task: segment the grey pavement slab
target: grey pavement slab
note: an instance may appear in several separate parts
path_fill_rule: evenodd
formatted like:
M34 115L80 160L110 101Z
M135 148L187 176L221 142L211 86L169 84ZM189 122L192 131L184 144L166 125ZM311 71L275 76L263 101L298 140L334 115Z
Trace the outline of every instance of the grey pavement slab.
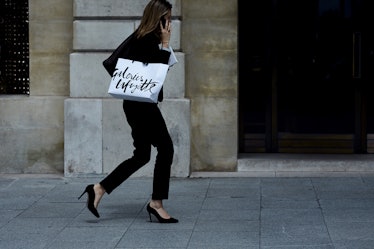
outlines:
M171 178L169 200L164 200L164 205L171 215L179 219L178 224L160 224L154 219L151 223L145 208L150 199L152 188L152 178L130 178L109 195L104 196L98 209L101 216L98 220L86 208L87 196L77 199L87 185L101 180L103 176L93 176L68 178L57 175L14 175L0 174L0 249L129 249L152 248L175 249L340 249L374 249L374 176L342 177L221 177L179 178Z

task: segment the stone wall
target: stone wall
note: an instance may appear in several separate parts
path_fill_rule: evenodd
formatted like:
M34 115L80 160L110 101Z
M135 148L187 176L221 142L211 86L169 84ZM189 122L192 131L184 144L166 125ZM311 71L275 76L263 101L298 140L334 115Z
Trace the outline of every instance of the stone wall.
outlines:
M0 173L62 173L64 168L63 150L64 146L64 100L69 94L69 57L72 47L72 36L73 4L72 0L59 1L55 0L48 1L36 0L30 0L29 5L30 79L30 96L6 95L0 97Z
M101 63L120 42L136 28L147 0L78 0L52 1L30 0L30 96L0 96L0 137L1 141L0 158L0 173L64 173L68 176L108 173L120 162L132 154L132 141L127 123L124 117L120 101L112 98L106 93L110 78L104 70ZM176 50L179 63L173 67L167 78L165 89L165 100L160 105L174 142L176 152L172 169L172 176L188 176L191 171L236 171L237 164L237 0L206 0L173 0L173 32L171 45ZM136 175L150 175L155 154L153 150L152 161Z

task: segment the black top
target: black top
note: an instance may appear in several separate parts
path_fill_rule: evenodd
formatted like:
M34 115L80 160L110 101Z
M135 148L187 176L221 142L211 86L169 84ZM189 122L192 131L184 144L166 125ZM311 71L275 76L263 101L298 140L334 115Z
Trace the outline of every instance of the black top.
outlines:
M126 52L121 58L124 58L139 61L146 63L161 63L168 64L170 52L159 48L160 40L155 35L151 33L139 39L134 38L134 34L130 35L130 38L128 44L129 49Z

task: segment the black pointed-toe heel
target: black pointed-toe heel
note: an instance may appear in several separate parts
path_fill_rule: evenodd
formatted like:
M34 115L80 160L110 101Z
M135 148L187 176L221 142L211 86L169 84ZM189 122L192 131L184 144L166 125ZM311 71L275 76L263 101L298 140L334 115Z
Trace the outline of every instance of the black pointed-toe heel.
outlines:
M172 218L166 219L160 216L156 209L155 209L151 207L150 208L150 203L148 203L147 208L147 209L151 223L152 221L151 214L152 214L157 218L160 223L178 223L178 220L174 218L170 217Z
M88 195L87 204L87 208L92 212L90 213L94 214L98 219L100 216L96 208L94 207L95 193L93 187L95 186L92 184L87 186L83 192L78 198L79 200L86 192Z

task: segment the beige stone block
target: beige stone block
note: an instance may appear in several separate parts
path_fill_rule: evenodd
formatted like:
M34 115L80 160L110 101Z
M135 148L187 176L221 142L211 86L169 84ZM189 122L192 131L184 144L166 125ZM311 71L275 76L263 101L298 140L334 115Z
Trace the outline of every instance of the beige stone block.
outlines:
M50 21L53 20L69 20L71 24L73 17L73 0L47 0L49 1L41 0L33 0L29 2L29 20L33 21L38 20Z
M170 46L176 51L180 51L181 49L181 41L182 25L181 21L177 20L173 20L171 24L171 29Z
M67 54L71 51L72 32L72 26L71 21L57 21L51 20L47 22L45 21L31 21L29 27L30 27L29 36L30 48L30 52L37 53Z
M191 154L190 150L191 146L191 124L190 99L167 99L162 102L159 105L164 118L174 145L174 155L171 173L172 176L177 177L186 177L190 175L191 168L190 170L191 165L190 158Z
M237 54L234 52L221 51L223 52L201 53L196 53L188 56L187 61L191 61L186 66L186 82L187 96L226 97L237 97Z
M35 128L36 127L40 129L55 127L63 128L64 112L63 113L64 108L63 104L64 98L60 97L48 98L50 97L12 97L10 98L0 98L0 116L2 117L0 120L0 127L14 130L21 129Z
M73 176L81 174L94 174L109 173L120 163L124 160L132 156L133 148L131 130L125 118L122 108L122 100L110 99L103 100L102 109L102 113L99 112L101 100L83 99L67 99L65 105L65 176ZM173 162L171 175L178 177L185 177L189 175L190 158L189 144L190 138L190 132L189 100L167 100L159 106L163 114L172 138L174 142L175 154ZM156 149L152 147L151 161L137 172L132 176L138 177L143 176L152 176L154 164L157 153ZM102 120L102 129L100 130L101 122ZM99 158L102 154L102 160Z
M126 120L122 107L122 101L111 99L103 100L103 169L104 173L109 173L123 161L131 157L134 149L133 144L133 140L131 134L131 129ZM175 152L172 165L171 176L178 177L185 177L189 175L190 169L190 115L189 111L190 107L189 100L184 99L178 100L166 100L159 104L161 110L173 141ZM153 170L157 152L156 148L152 147L150 161L132 176L136 177L145 176L149 177L153 175Z
M132 156L133 149L131 133L131 130L128 124L122 108L122 101L118 99L107 99L103 100L103 144L103 172L108 173L112 171L116 166L126 159Z
M234 0L204 0L203 4L198 0L183 0L183 20L206 19L215 20L220 19L224 19L228 18L237 17L238 7L238 1Z
M134 16L141 16L144 8L148 1L146 0L122 0L124 1L118 0L74 0L74 13L75 17L88 17L92 16L96 17L111 16L118 17L129 16L127 17Z
M183 29L182 39L183 49L186 54L194 53L211 52L232 52L237 50L237 18L238 17L234 16L230 19L219 19L214 21L216 25L212 25L212 20L206 19L195 19L183 20L183 24L182 31ZM196 37L194 38L191 41L191 37Z
M185 96L185 58L184 54L179 52L175 52L178 62L169 69L164 85L164 98L184 98Z
M74 0L74 15L77 17L121 17L125 16L130 17L134 17L142 16L144 8L149 1L147 0ZM173 6L173 15L177 16L181 16L181 0L170 0Z
M111 78L105 69L102 64L103 60L109 56L109 53L74 53L70 55L70 96L73 97L111 97L107 92Z
M96 99L65 99L65 119L64 142L64 170L65 176L75 176L81 174L102 174L102 100Z
M59 174L63 173L63 153L63 127L38 128L34 127L14 129L9 129L0 127L1 146L0 155L0 173L24 174L47 174L51 173L55 174Z
M74 37L73 46L75 50L84 50L88 51L101 50L113 50L119 46L130 34L134 32L140 21L134 20L94 20L96 21L88 20L79 20L74 22ZM170 45L176 50L180 50L180 45L181 21L172 21L172 32L170 41Z
M31 53L30 60L30 96L67 96L69 93L69 56L66 54L40 53Z
M191 127L192 131L191 140L191 163L192 171L236 171L238 149L237 144L238 131L237 126L237 98L224 98L202 97L192 99L191 114Z
M63 98L33 97L13 97L9 98L0 98L0 116L2 117L0 121L0 142L1 146L0 155L0 172L5 173L62 173L63 169L63 132L64 128L63 113Z
M135 30L135 21L131 20L109 21L105 21L79 20L74 22L74 35L73 46L75 50L111 50L115 48Z
M103 173L109 173L117 167L120 163L129 158L132 157L134 148L131 133L131 129L127 122L122 106L122 101L117 99L108 99L103 101ZM149 177L153 176L153 168L157 151L152 146L151 153L151 160L144 166L132 175L134 177Z

